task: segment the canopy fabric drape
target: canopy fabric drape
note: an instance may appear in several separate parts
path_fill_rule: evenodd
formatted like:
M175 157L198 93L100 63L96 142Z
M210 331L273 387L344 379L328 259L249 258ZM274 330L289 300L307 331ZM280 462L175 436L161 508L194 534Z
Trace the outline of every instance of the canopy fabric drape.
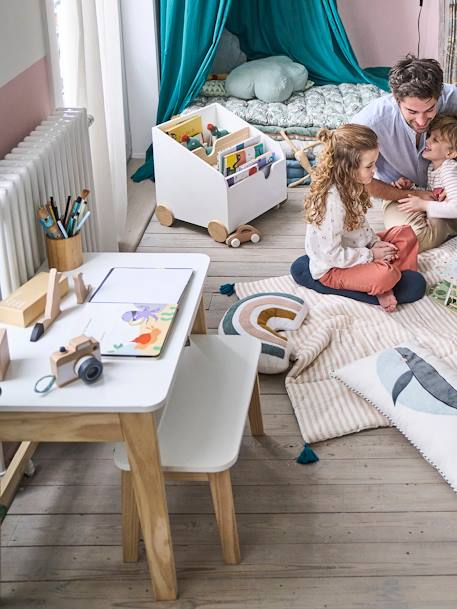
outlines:
M282 2L275 0L234 0L226 28L239 37L241 48L250 59L276 55L286 55L295 61L306 66L309 73L309 78L319 85L333 83L372 83L387 90L387 68L382 78L378 75L379 69L375 71L361 69L351 47L337 9L336 0L289 0Z
M232 0L160 0L160 41L161 63L161 82L156 124L164 122L182 111L191 99L196 96L202 87L209 72L232 4ZM146 153L146 162L132 177L135 182L148 178L154 178L152 144Z
M242 50L252 59L274 55L286 55L307 67L311 80L319 84L348 82L352 83L369 82L387 90L387 68L377 68L371 71L361 69L353 52L337 10L336 0L160 0L161 84L156 124L160 124L184 109L190 100L197 95L204 83L211 67L224 26L238 36ZM135 181L153 177L153 156L151 145L146 154L146 163L131 177Z

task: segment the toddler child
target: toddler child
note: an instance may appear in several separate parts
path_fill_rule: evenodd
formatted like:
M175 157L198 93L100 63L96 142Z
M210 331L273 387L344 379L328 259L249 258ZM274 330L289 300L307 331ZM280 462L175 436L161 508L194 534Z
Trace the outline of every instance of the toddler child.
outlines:
M428 168L428 181L427 188L430 192L430 200L425 200L413 195L400 200L398 208L402 213L414 214L408 219L420 242L427 241L432 232L434 241L435 234L442 234L442 238L437 242L442 242L447 238L457 235L457 116L445 115L438 115L431 123L429 133L422 156L431 162ZM401 177L395 184L399 187L410 189L412 185L411 181ZM436 200L437 195L433 196L432 191L438 192L442 188L446 195L446 199L440 202Z
M418 241L410 226L393 227L377 236L367 222L366 213L371 204L366 185L372 181L375 171L375 164L379 153L376 133L365 126L347 123L332 132L323 128L318 136L324 147L318 159L317 167L313 175L309 196L305 199L305 216L308 223L305 240L306 253L309 257L309 267L312 277L328 287L363 292L376 296L385 312L393 312L398 304L392 289L400 279L402 270L417 270Z

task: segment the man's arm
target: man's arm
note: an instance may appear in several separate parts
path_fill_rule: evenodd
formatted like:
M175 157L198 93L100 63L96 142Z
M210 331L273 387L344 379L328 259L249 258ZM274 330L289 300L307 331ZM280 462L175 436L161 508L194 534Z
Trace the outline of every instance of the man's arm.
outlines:
M387 200L396 201L411 196L415 196L426 199L432 199L431 193L429 191L413 190L403 190L397 188L377 179L373 179L371 183L367 185L367 190L370 196L380 198Z

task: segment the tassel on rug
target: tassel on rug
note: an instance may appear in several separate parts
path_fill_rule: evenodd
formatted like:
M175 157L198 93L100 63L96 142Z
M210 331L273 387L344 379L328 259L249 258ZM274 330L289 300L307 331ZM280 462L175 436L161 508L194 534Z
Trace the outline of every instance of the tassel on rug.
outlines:
M298 457L297 456L296 462L300 464L308 464L313 463L319 461L319 457L305 441L304 447L302 451Z
M2 522L5 517L7 513L8 509L6 506L2 505L0 505L0 523Z
M219 288L219 292L228 296L230 296L234 294L235 293L235 289L234 288L235 284L233 283L225 283L227 284L222 284Z

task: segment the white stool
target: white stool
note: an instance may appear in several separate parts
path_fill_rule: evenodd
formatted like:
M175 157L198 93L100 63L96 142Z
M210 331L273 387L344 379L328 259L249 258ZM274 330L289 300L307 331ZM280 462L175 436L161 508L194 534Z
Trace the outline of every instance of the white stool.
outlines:
M248 414L252 435L263 435L263 425L261 416L257 369L261 345L257 339L247 336L198 336L192 335L190 346L184 349L170 399L159 424L158 432L162 466L166 479L205 481L209 482L225 563L237 564L241 561L231 481L229 470L237 460L246 419ZM115 448L114 457L115 463L122 471L123 548L125 561L138 561L138 545L140 528L129 465L124 443L120 443Z

